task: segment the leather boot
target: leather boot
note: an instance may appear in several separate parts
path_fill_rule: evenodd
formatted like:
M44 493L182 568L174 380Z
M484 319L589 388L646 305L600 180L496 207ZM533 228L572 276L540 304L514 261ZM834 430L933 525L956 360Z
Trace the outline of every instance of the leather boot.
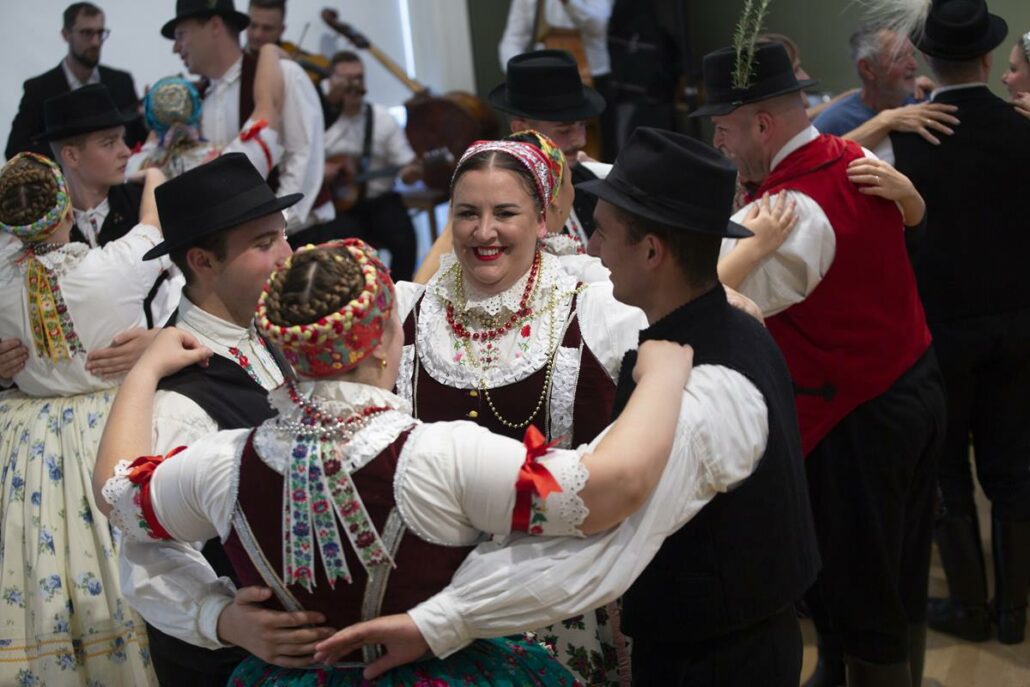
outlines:
M922 684L922 680L924 669L927 629L926 623L908 624L908 650L910 669L911 681L912 687L918 687Z
M838 635L830 633L817 633L817 664L813 674L801 687L839 687L845 684L845 671L842 646Z
M870 663L854 657L847 657L846 682L847 687L912 687L909 661L888 664L880 664Z
M928 605L927 621L930 628L973 642L980 642L989 639L990 624L986 601L987 597L986 578L976 516L944 515L935 524L934 533L949 586L950 598L930 598Z
M992 519L992 546L995 569L995 620L998 626L998 641L1004 644L1017 644L1023 642L1026 622L1028 581L1030 577L1030 522L1022 522L1001 520L995 515Z

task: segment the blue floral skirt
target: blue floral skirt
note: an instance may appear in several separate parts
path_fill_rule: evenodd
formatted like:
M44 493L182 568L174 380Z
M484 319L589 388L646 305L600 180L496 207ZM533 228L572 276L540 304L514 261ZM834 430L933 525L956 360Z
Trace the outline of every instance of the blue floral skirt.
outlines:
M351 687L447 687L451 686L538 687L582 687L571 674L557 662L546 648L522 636L478 641L445 659L431 659L395 668L371 683L362 677L362 668L331 668L303 670L280 668L253 657L246 660L234 671L228 687Z

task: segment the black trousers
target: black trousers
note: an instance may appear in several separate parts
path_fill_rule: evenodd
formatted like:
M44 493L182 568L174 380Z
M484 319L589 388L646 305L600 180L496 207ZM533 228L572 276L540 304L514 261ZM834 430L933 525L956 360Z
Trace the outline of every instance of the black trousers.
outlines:
M853 410L817 446L806 459L806 472L823 567L806 599L819 633L836 633L846 653L869 662L885 664L900 662L908 659L908 624L925 621L931 540L936 484L936 463L945 430L945 401L942 381L934 353L931 349L884 393Z
M793 608L789 607L760 623L716 638L691 643L655 641L643 638L632 638L632 684L636 687L707 687L717 685L721 687L798 687L802 664L802 642L799 625ZM692 622L690 618L683 618L684 623Z
M188 644L163 633L147 623L147 631L153 665L160 687L225 687L237 665L250 655L244 650L236 647L215 650L208 650Z
M972 435L977 476L995 514L1002 520L1030 521L1030 311L933 325L934 342L948 394L948 428L939 466L939 481L945 510L951 514L975 517L974 488L969 456L969 442Z
M417 244L414 226L399 194L394 191L372 199L363 200L346 213L339 213L334 220L302 231L290 237L290 244L295 248L310 243L317 244L336 239L353 237L362 239L374 247L388 250L391 256L390 271L394 280L410 280L414 273L417 254Z

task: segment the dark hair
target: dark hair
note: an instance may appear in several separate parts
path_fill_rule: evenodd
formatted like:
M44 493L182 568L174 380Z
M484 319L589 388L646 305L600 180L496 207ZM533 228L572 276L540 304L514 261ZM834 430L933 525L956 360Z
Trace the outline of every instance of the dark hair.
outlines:
M288 326L313 323L325 316L338 311L345 305L359 296L366 286L363 272L346 247L320 247L295 254L288 269L279 277L271 281L266 302L268 321L280 326Z
M202 237L189 245L172 249L169 253L169 258L183 273L187 286L192 285L196 278L189 267L186 256L188 251L193 248L199 248L213 253L218 260L224 260L227 254L227 241L229 230L224 230Z
M49 142L49 146L58 165L61 165L61 152L64 147L68 146L72 146L81 150L86 142L88 134L80 134Z
M689 286L695 289L701 289L714 285L718 280L717 264L722 241L721 237L670 226L632 213L613 205L617 216L626 229L629 243L637 244L649 234L656 236L671 252L682 272Z
M89 2L77 2L70 5L64 10L63 17L63 28L67 31L71 31L80 13L88 17L96 16L98 14L103 14L102 9L95 5Z
M363 63L359 55L353 51L347 50L342 50L335 53L332 57L330 61L333 67L340 63Z
M261 9L275 9L279 10L284 18L286 13L286 0L250 0L249 7L253 8L255 7Z
M459 180L465 173L493 168L499 168L515 173L523 188L531 196L535 208L538 214L544 212L544 199L540 198L537 189L536 182L531 172L511 155L495 150L484 150L471 156L462 162L455 171L451 184L451 198L453 203L453 194Z
M5 224L15 226L31 224L45 215L55 206L60 189L53 171L42 163L29 157L23 157L6 167L0 177L0 220Z
M932 70L939 80L948 83L956 83L978 78L980 73L981 57L964 60L952 60L926 55L926 59Z

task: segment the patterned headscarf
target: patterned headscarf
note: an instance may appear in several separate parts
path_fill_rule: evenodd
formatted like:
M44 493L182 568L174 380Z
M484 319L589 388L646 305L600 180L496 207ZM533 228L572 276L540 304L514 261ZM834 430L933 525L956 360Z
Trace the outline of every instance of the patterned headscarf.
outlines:
M394 303L394 284L387 271L371 247L358 239L346 239L323 244L319 248L345 247L361 269L364 279L364 289L359 295L334 313L326 315L311 323L295 325L277 325L268 319L268 301L270 294L281 291L284 278L297 254L317 248L311 245L301 248L278 270L271 275L259 300L256 313L257 327L269 340L278 345L298 372L309 377L329 377L354 369L382 342L384 330L391 314ZM342 257L338 255L333 258L342 262Z
M510 134L505 140L529 143L536 146L544 153L550 164L551 190L549 198L552 204L556 202L566 170L566 159L564 154L558 146L547 136L535 130L529 129Z
M173 124L180 123L193 128L199 124L202 108L199 93L192 83L180 77L168 77L161 79L150 88L144 98L144 115L147 126L162 138Z
M539 147L529 143L507 140L491 141L481 140L473 143L463 154L456 167L451 183L451 191L453 196L454 184L465 163L473 156L483 152L494 151L509 155L529 171L534 181L534 189L542 208L547 208L555 188L553 162Z
M46 157L30 152L25 152L14 156L0 169L0 197L5 196L12 187L20 187L20 194L31 197L50 192L51 187L57 186L53 200L46 202L46 207L41 209L40 216L27 223L11 224L2 221L9 218L5 210L0 210L0 230L9 232L28 244L45 242L57 229L70 206L70 199L64 177L59 166ZM53 176L53 183L49 183L47 172Z

